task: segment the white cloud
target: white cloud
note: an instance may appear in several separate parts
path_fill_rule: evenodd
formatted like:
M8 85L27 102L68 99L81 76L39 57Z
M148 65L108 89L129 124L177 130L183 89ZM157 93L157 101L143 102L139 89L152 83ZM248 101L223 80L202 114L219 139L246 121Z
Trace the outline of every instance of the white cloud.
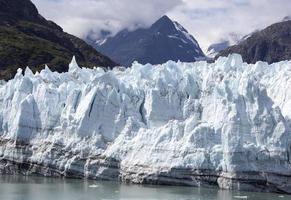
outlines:
M240 37L259 29L262 29L271 24L282 20L284 16L291 15L291 0L183 0L184 4L178 7L173 11L169 13L170 17L175 19L185 26L197 39L205 51L211 43L216 42L225 37L232 37L231 33L237 33Z
M102 29L109 30L114 33L126 27L132 29L138 27L143 27L148 26L157 19L176 6L181 4L183 0L32 0L36 5L43 16L54 21L63 27L65 31L72 33L80 37L84 37L90 31L97 33Z
M284 17L291 14L291 0L32 0L37 6L41 14L62 26L64 30L80 37L85 37L89 31L93 31L98 34L101 29L109 30L115 33L124 28L144 27L148 26L161 16L167 14L173 19L179 22L188 29L199 42L204 50L212 43L226 37L231 33L237 33L242 36L247 34L257 29L261 29L275 22L279 21Z

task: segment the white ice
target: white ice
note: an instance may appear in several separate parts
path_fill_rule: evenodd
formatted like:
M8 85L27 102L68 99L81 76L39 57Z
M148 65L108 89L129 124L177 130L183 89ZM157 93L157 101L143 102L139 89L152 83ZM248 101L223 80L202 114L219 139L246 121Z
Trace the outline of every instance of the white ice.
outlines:
M80 155L102 155L120 160L121 168L132 171L136 170L135 166L146 166L152 172L175 168L205 169L228 172L245 171L271 172L291 175L291 135L290 130L291 108L291 61L286 61L269 65L262 62L252 65L244 63L239 55L234 54L226 58L219 58L213 65L205 62L188 63L174 62L170 61L162 65L153 66L135 63L129 69L117 68L107 72L100 68L88 69L79 67L74 59L70 65L69 72L65 73L53 72L47 67L39 73L34 74L27 68L23 74L20 69L14 79L0 85L0 138L15 141L22 141L38 148L48 142L59 145ZM50 159L50 148L30 154L30 161L45 162ZM70 167L72 160L67 158L58 158L61 166ZM8 151L1 149L2 155L11 156Z

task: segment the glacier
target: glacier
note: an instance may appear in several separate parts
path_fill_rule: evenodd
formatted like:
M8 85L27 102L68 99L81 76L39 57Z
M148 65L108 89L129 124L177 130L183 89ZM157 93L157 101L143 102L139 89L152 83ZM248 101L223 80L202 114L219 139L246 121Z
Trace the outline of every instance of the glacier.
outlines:
M0 83L0 174L11 174L36 175L122 181L127 183L199 186L217 186L224 189L291 193L291 91L291 61L287 61L271 64L261 62L251 65L244 63L240 55L234 54L227 57L222 57L212 64L202 61L193 63L169 62L156 66L133 63L131 68L116 68L112 70L80 68L73 58L67 73L52 72L48 67L34 74L28 67L24 72L19 69L13 80Z

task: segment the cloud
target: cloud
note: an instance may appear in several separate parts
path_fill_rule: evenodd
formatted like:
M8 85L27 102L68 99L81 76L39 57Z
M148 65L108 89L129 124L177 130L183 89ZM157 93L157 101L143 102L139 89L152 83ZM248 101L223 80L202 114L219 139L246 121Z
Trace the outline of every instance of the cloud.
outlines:
M183 0L184 4L182 4L169 13L170 17L175 19L185 26L197 39L205 51L210 44L226 38L232 40L236 37L239 38L252 32L259 29L262 29L271 24L282 20L286 16L291 14L291 0L194 0Z
M183 4L182 0L108 0L32 0L36 5L43 16L54 21L63 27L65 31L69 32L80 37L85 37L89 33L95 33L97 37L101 30L109 31L115 33L124 28L134 29L140 27L150 26L157 19L178 5Z
M261 29L273 23L280 21L286 16L291 14L291 0L32 0L37 6L41 14L57 23L63 27L65 31L84 38L89 33L94 33L96 38L100 34L100 30L106 30L115 33L125 28L134 29L138 27L145 27L149 26L162 15L167 14L173 19L182 24L198 41L205 51L210 44L225 38L241 37L258 29Z

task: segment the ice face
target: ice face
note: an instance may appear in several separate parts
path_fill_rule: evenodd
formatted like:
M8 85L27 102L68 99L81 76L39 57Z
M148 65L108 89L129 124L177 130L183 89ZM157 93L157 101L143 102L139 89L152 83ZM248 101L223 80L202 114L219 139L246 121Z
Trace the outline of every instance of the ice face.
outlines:
M51 72L48 67L39 73L34 74L27 68L23 76L20 69L14 79L0 86L0 132L2 140L25 143L39 150L33 150L30 155L23 155L27 160L39 163L54 163L58 169L72 169L76 154L88 161L88 159L98 155L117 160L123 172L137 173L142 172L151 174L173 169L191 169L230 173L243 172L257 172L291 175L290 155L291 147L290 119L291 115L291 80L291 61L286 61L270 65L260 62L254 65L243 64L241 56L235 54L225 58L219 58L213 65L202 62L190 63L170 62L156 66L134 63L132 67L124 70L116 69L107 72L100 68L88 69L79 67L74 58L70 65L68 73ZM50 157L56 144L65 151L74 152L75 157ZM85 174L99 175L84 164L75 169ZM2 157L9 159L21 159L18 157L13 157L9 149L0 148Z

